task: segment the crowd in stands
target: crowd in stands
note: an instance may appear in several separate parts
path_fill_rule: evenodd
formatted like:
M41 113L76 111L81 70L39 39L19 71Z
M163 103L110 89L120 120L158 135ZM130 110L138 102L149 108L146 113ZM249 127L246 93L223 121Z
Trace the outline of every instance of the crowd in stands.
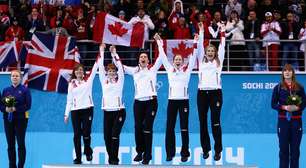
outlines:
M306 18L305 0L187 0L96 0L82 0L81 5L77 6L62 5L62 0L52 0L53 4L47 4L42 1L37 4L31 4L30 0L13 0L11 8L7 11L0 11L0 41L17 40L30 40L33 32L38 31L46 31L51 34L58 34L75 36L79 40L92 40L95 17L98 12L104 11L130 23L143 22L145 25L146 33L146 40L151 39L155 33L159 33L163 39L191 39L199 30L197 22L203 22L205 29L205 38L214 39L219 39L219 32L220 24L226 24L227 39L230 39L229 48L231 52L230 57L234 60L230 62L231 70L249 70L256 64L264 64L261 58L265 58L263 48L268 48L269 60L269 70L278 70L286 62L290 61L297 70L303 61L299 61L301 56L299 52L301 43L289 42L292 40L306 39ZM85 43L80 43L79 46L80 51L87 51L90 47ZM279 42L280 39L289 41L282 43ZM250 65L245 68L241 68L241 65ZM261 42L261 40L272 40L269 42ZM212 41L213 45L219 42ZM87 58L84 53L82 57ZM242 50L246 54L241 54Z

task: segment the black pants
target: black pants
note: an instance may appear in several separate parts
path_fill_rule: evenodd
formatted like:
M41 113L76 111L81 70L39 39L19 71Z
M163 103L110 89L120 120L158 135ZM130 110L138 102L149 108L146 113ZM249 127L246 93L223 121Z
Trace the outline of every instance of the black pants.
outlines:
M175 127L177 116L178 111L179 113L180 121L181 133L182 141L181 156L187 157L190 156L189 147L189 138L188 127L189 107L189 100L187 99L185 100L168 100L167 115L166 139L166 149L167 157L174 157L175 155L176 150L175 137Z
M222 91L223 90L220 89L216 90L198 90L197 99L198 112L200 124L200 139L203 152L204 153L208 153L211 149L209 134L208 132L207 115L209 109L210 107L211 115L211 125L213 136L215 142L214 149L216 153L220 153L222 150L222 136L220 118L221 111L222 105Z
M29 120L24 118L24 119L15 118L11 121L12 122L8 121L7 117L4 117L4 123L6 138L7 139L9 164L9 168L16 168L16 153L15 146L16 140L17 138L18 150L18 168L23 168L25 163L26 157L25 137L28 121Z
M91 130L93 115L93 107L92 107L85 109L75 110L71 112L72 123L74 132L74 144L76 156L76 160L77 159L81 160L81 136L83 136L84 148L84 154L86 155L90 155L92 154L92 150L90 146L91 144Z
M279 147L279 168L299 168L300 147L303 131L302 120L300 119L292 119L289 121L286 119L279 119L278 122L278 127Z
M142 154L143 152L143 159L147 160L151 160L152 158L152 149L153 129L153 125L157 110L158 106L157 98L153 98L155 99L145 101L141 101L135 100L134 105L134 110L135 130L136 150L137 154Z
M118 155L119 147L119 142L121 130L123 126L126 117L126 113L125 109L122 109L118 111L104 111L104 138L107 151L107 152L109 156L109 163L113 163L112 164L120 162L119 161Z

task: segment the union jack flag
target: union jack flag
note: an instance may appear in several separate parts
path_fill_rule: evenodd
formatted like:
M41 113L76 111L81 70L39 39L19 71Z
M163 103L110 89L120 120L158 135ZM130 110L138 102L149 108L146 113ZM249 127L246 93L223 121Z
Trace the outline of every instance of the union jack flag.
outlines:
M15 40L10 42L0 42L0 68L5 68L13 64L16 64L18 61L18 53Z
M40 33L35 33L32 37L31 46L28 50L25 67L25 74L23 79L23 83L29 87L41 90L50 91L54 91L63 93L67 93L68 83L71 74L74 67L79 61L79 54L76 47L76 42L75 38L70 37L58 36L52 36Z

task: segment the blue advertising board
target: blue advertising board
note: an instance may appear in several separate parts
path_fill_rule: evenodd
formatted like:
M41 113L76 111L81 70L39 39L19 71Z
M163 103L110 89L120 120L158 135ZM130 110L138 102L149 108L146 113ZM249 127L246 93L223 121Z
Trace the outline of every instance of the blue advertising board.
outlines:
M190 98L190 113L189 120L190 142L190 148L191 156L186 163L181 163L179 154L181 142L180 139L179 121L176 127L177 157L170 163L165 161L165 137L166 115L168 92L168 83L166 74L158 74L158 110L154 125L153 154L152 164L163 164L206 165L256 165L263 168L270 167L278 167L278 140L276 132L277 116L277 112L271 108L271 101L272 89L280 80L280 74L225 74L222 76L223 96L223 104L221 118L221 123L223 135L223 141L224 149L222 153L222 159L217 162L213 161L212 157L206 160L202 159L199 132L199 124L196 100L198 78L196 74L192 74L189 86ZM74 157L73 146L73 134L71 122L65 125L63 119L66 101L66 95L35 90L31 90L33 102L28 126L26 139L27 147L27 159L26 163L27 167L39 168L44 164L71 164ZM127 111L127 115L120 139L121 139L119 157L122 164L136 164L131 160L135 154L134 128L133 113L133 98L134 94L133 81L130 76L126 76L124 88L124 100ZM97 75L93 87L93 97L95 106L92 133L92 144L94 151L94 155L92 163L99 164L107 164L107 157L103 137L103 113L101 110L101 86ZM6 148L7 148L3 124L3 120L0 120L0 157L0 167L7 167L8 163ZM300 167L306 167L306 161L301 159L306 156L306 140L302 138L301 151ZM0 90L9 85L10 81L9 75L2 74L0 77ZM301 74L296 77L302 85L306 86L306 74ZM209 131L211 129L209 120Z

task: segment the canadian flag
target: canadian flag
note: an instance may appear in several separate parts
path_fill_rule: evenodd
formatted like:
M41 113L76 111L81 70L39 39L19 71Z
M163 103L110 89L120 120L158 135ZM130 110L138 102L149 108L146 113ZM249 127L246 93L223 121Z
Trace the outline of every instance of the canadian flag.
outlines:
M189 58L193 52L193 40L189 39L190 40L163 40L163 47L169 61L170 62L172 63L173 61L173 57L176 55L181 55L183 58L185 63L188 63L189 59ZM155 58L157 58L159 54L157 46L155 48Z
M142 48L144 44L144 38L145 26L143 23L139 22L135 24L134 25L124 21L109 14L102 12L97 15L94 26L93 31L93 35L94 35L93 39L97 42L102 42L106 44L122 45L124 46L137 47Z

